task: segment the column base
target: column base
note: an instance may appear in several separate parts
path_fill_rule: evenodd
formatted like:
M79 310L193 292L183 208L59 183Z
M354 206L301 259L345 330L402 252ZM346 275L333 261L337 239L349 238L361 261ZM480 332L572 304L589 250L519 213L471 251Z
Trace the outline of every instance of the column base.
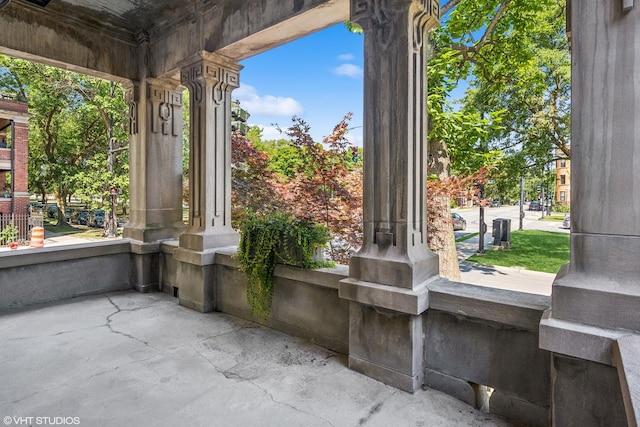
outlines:
M174 224L176 225L164 226L156 226L138 227L134 225L131 226L125 225L123 232L123 238L128 238L140 242L154 242L171 239L176 239L183 232L186 227L184 224Z
M423 362L423 321L422 316L403 313L380 309L351 301L349 320L349 368L396 388L412 393L421 388L424 379Z
M131 241L132 262L133 266L132 271L132 285L134 289L141 293L154 292L159 291L159 287L160 247L159 243L148 243L136 241Z
M640 265L637 261L638 248L640 247L640 237L634 236L600 235L572 233L571 239L572 251L571 263L562 268L554 281L552 295L553 318L614 329L626 329L640 331L640 293Z
M552 425L558 426L628 426L619 380L616 369L610 366L555 354L552 357Z
M394 254L397 248L393 247L383 250L377 245L370 245L369 249L364 249L351 257L349 265L350 269L350 276L364 282L376 283L406 289L413 289L420 286L427 280L439 276L439 261L437 255L425 249L413 254Z
M180 247L175 249L173 253L174 259L178 262L177 273L177 283L179 288L178 299L180 305L202 313L211 311L215 309L215 284L216 280L215 271L215 256L216 252L219 248L202 251L195 251Z
M229 229L218 233L206 232L194 232L188 230L180 235L179 240L179 247L192 251L201 252L216 248L235 246L239 245L240 235L236 231Z

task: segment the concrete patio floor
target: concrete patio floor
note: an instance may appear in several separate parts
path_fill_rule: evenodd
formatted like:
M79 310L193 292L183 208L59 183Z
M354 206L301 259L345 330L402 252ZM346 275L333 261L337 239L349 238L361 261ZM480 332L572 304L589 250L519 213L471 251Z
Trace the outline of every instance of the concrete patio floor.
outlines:
M283 334L257 324L220 313L201 314L179 306L174 298L161 293L120 292L73 299L52 304L31 307L27 310L0 313L0 425L19 425L72 424L84 426L464 426L504 426L511 425L497 417L482 413L445 394L429 389L411 395L349 370L345 357L303 340Z

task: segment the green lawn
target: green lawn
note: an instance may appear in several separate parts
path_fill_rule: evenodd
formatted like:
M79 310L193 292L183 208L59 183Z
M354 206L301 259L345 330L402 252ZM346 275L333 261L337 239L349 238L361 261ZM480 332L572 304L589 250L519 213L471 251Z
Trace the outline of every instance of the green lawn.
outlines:
M512 249L503 251L486 251L484 255L475 255L467 259L470 261L488 265L508 267L520 267L529 270L551 273L557 273L560 267L569 261L569 234L532 230L511 232Z
M478 232L474 232L463 236L455 240L457 242L462 242L472 238L478 235L479 234Z
M44 226L47 231L61 235L72 235L75 237L96 240L103 240L104 238L102 235L102 228L94 228L78 226L75 226L68 224L60 226L45 222Z
M566 215L564 214L555 214L555 213L550 216L548 216L548 215L543 218L540 218L539 221L545 221L558 222L562 222L564 219Z

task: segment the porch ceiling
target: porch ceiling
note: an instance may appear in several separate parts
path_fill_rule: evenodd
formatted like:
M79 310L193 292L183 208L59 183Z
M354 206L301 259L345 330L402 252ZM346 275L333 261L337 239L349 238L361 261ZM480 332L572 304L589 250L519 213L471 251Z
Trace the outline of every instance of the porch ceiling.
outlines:
M134 34L142 29L148 31L152 28L159 27L168 22L187 16L192 8L194 1L156 0L53 0L45 9L74 16L86 22L92 22L100 26L108 25L122 32L128 32Z
M51 0L45 8L26 0L11 0L0 12L0 53L33 60L118 80L135 80L142 76L161 77L174 74L186 60L203 51L220 53L234 60L240 60L347 19L349 11L349 0L252 0L248 1L228 0L82 0Z

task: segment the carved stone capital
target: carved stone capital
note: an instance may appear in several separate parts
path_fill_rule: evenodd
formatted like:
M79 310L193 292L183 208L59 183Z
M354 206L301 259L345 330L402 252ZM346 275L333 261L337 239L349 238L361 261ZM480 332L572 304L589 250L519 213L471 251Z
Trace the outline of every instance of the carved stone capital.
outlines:
M414 49L418 50L423 46L426 33L432 28L439 24L440 12L439 0L423 0L413 3L414 7L413 18L413 24L414 36L413 34Z
M181 114L182 100L182 93L179 91L168 89L164 87L152 84L148 84L147 88L152 107L151 130L154 133L161 133L165 135L177 136L181 134L182 129L178 128L182 118L175 116Z
M220 55L203 52L198 59L185 67L181 71L181 82L191 90L194 102L201 102L203 99L204 89L207 87L212 87L212 100L218 105L223 102L226 93L231 91L239 86L239 72L242 67L235 62L225 57Z
M408 8L412 10L417 27L421 28L425 31L438 24L440 16L440 9L439 0L351 0L351 20L357 23L366 30L386 27L395 23L396 17L404 10Z

